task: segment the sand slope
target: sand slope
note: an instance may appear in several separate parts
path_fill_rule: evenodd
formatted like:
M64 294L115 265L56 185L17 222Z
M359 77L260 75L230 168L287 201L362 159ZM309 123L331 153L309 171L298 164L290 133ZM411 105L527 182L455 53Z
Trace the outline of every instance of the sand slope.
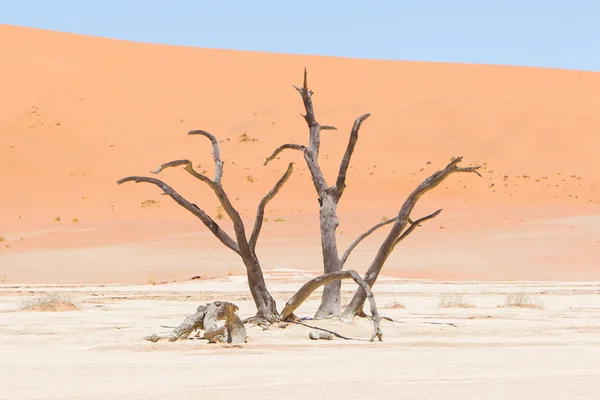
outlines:
M296 160L296 171L270 209L261 249L267 267L284 266L319 268L316 197L300 154L286 154L265 168L262 163L275 147L285 142L306 143L307 128L299 115L303 106L292 85L301 83L303 67L307 67L320 123L337 126L339 130L323 134L322 166L332 182L354 118L367 111L373 115L364 125L352 165L348 189L340 207L342 245L384 216L392 216L407 193L426 176L444 165L451 156L463 155L467 163L485 164L484 177L455 176L421 201L417 214L443 207L445 213L411 238L402 254L390 259L390 274L421 278L566 279L600 278L596 263L600 256L600 159L596 156L600 143L600 73L512 67L381 61L282 55L143 44L1 25L0 40L4 62L0 64L0 181L4 189L0 197L1 275L18 282L144 281L151 273L167 280L197 275L197 256L208 260L200 269L224 274L214 263L239 270L239 263L191 217L149 185L116 186L115 180L130 174L146 174L165 161L189 157L200 170L212 171L211 150L206 139L186 136L189 129L206 129L221 138L225 172L224 183L244 216L252 219L256 204L291 162ZM182 171L170 170L161 177L214 215L217 204L211 192ZM378 244L375 238L358 251L351 267L364 270ZM115 261L115 248L105 246L126 246ZM149 199L159 200L159 205L141 206ZM239 142L243 133L257 141ZM142 253L154 261L141 262Z

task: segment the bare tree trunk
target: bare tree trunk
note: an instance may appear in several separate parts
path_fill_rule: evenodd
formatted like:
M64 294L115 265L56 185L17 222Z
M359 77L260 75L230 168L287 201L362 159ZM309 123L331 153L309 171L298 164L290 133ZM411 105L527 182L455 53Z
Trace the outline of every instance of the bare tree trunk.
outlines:
M356 119L352 128L347 148L341 163L335 185L329 186L326 181L319 164L320 135L322 130L336 130L334 126L322 126L316 121L312 98L313 91L308 89L307 80L307 73L305 68L303 87L294 87L301 95L306 113L304 118L309 128L309 143L308 147L296 144L285 144L276 149L271 156L266 159L265 165L285 149L303 151L306 162L312 177L313 184L317 193L320 206L320 224L323 267L325 273L340 272L341 264L337 247L336 231L339 224L337 213L337 207L346 187L346 176L352 154L353 154L361 124L371 115L366 113ZM315 315L315 319L329 318L339 316L341 311L340 280L335 280L326 284L324 288L321 303Z
M247 239L245 226L239 212L235 209L222 186L223 163L220 158L220 152L217 139L210 133L200 130L187 132L191 135L202 135L209 139L213 146L213 156L215 164L215 178L211 179L195 171L190 160L178 160L165 163L151 173L158 174L165 168L183 166L186 171L196 178L205 183L213 190L221 205L232 221L234 226L235 240L228 234L207 214L195 204L191 203L163 181L153 178L138 176L130 176L117 181L118 184L129 182L139 183L143 182L153 184L161 188L165 194L169 196L181 206L200 219L203 224L227 247L240 256L246 268L250 292L257 308L257 316L272 321L276 320L278 316L276 303L268 291L259 261L256 255L256 246L261 229L265 207L279 191L290 176L293 170L293 164L289 164L288 168L284 174L269 193L263 198L258 207L255 224L249 240Z
M324 274L338 272L342 269L337 248L336 231L339 224L337 213L337 202L331 195L327 194L323 199L320 209L320 222L321 240ZM341 280L335 280L325 284L320 305L315 314L315 319L325 319L339 316L341 312Z
M382 244L365 275L364 280L370 287L372 287L380 273L383 266L397 244L407 236L419 223L438 215L441 210L438 211L413 223L410 219L410 214L418 201L422 195L436 187L451 174L457 172L462 172L475 173L481 176L477 170L480 166L472 167L458 167L458 163L463 160L461 156L453 159L444 169L436 172L422 182L408 197L402 206L388 235ZM358 288L351 301L342 314L341 319L348 321L352 320L356 315L360 315L368 293L363 288ZM408 223L412 225L402 234Z
M276 305L276 302L270 294L267 288L259 261L254 255L247 257L241 257L246 267L249 288L257 309L256 317L265 319L272 322L279 316Z

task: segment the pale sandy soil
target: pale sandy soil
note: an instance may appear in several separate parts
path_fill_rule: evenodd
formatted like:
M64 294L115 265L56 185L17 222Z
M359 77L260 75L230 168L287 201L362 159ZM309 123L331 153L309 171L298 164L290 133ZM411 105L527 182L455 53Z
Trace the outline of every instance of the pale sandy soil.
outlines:
M352 340L312 341L307 338L310 328L293 324L285 329L250 327L248 344L237 347L208 344L201 340L151 343L141 339L149 333L169 333L163 326L177 325L200 304L218 299L231 300L240 305L242 317L251 314L253 307L241 277L232 277L230 281L206 281L148 286L96 285L20 286L3 285L0 290L0 353L1 399L188 399L201 398L224 399L282 399L332 398L359 399L371 396L383 399L597 399L600 395L600 291L598 283L531 282L483 283L472 284L411 282L384 278L375 290L381 313L398 322L383 321L384 343L367 343L372 326L367 320L357 320L351 325L333 321L305 321L309 325L329 329ZM82 310L47 313L18 311L22 300L46 291L59 291L79 303ZM300 271L283 271L267 277L280 307L305 278ZM528 293L541 308L504 308L507 293ZM459 294L471 307L457 308L440 308L440 299ZM314 296L297 312L301 317L311 315L316 309L318 299ZM344 283L344 299L351 295L353 288L350 283ZM404 309L392 308L397 303L404 304Z

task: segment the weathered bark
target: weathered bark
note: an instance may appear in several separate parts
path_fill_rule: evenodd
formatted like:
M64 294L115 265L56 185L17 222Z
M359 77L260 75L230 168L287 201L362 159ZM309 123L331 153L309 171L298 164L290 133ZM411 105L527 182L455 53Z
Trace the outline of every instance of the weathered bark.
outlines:
M307 84L307 73L305 68L303 85L301 88L294 86L302 98L306 114L303 116L309 128L309 143L308 147L296 144L285 144L276 149L271 156L266 159L265 164L277 157L278 154L287 149L303 151L305 160L312 177L313 184L317 193L320 207L320 220L321 242L324 274L341 271L341 265L337 245L336 231L339 224L337 213L337 206L346 187L346 175L352 155L354 151L361 125L371 114L364 114L356 119L352 128L347 148L341 163L335 185L329 186L326 181L319 164L320 134L322 130L336 130L334 126L322 126L317 122L312 101L312 93ZM341 301L340 292L341 284L339 279L325 285L320 305L315 315L317 319L334 317L339 316L341 309Z
M382 333L380 329L380 324L381 318L378 312L374 296L368 284L353 270L348 270L323 274L307 282L287 301L285 306L281 313L281 320L284 321L293 315L294 311L317 289L322 286L334 281L340 282L343 279L353 279L361 289L365 292L370 304L370 308L374 325L374 331L369 341L373 341L376 337L380 341L382 341Z
M458 167L458 163L462 162L462 157L456 157L445 168L436 172L423 181L407 198L401 208L388 235L380 247L377 253L365 275L364 280L370 288L373 286L385 262L397 244L415 229L417 225L424 220L432 218L439 214L440 210L414 223L410 223L410 214L418 201L422 195L436 187L452 173L460 172L475 173L480 176L478 170L480 166L470 167ZM360 314L367 296L367 293L362 287L357 289L351 301L342 314L342 319L347 321L352 320L355 316ZM403 235L404 230L409 222L411 225Z
M182 324L173 331L170 335L162 336L154 334L144 338L146 340L156 342L162 339L166 339L171 342L179 340L185 340L195 331L205 330L203 337L211 343L221 342L234 343L245 343L247 335L246 330L242 322L237 315L238 307L232 303L217 301L203 306L199 306L196 313L185 318ZM216 324L220 320L225 320L225 324L221 327Z
M191 135L201 135L206 137L212 142L215 167L215 175L213 180L194 170L190 160L177 160L166 163L151 173L158 174L166 168L181 166L194 177L207 184L214 192L224 210L232 221L235 235L235 240L230 236L207 214L199 207L185 199L171 187L162 181L154 178L138 176L130 176L117 181L118 185L126 182L151 183L161 188L165 194L169 196L184 208L199 218L222 243L241 257L246 268L250 292L257 308L257 317L265 318L270 321L277 319L278 315L275 301L268 291L255 249L262 226L265 207L279 191L289 178L293 170L293 164L289 165L285 173L259 204L253 231L249 240L247 239L245 226L239 213L233 206L222 185L223 163L220 158L220 152L217 139L210 133L200 130L187 132Z

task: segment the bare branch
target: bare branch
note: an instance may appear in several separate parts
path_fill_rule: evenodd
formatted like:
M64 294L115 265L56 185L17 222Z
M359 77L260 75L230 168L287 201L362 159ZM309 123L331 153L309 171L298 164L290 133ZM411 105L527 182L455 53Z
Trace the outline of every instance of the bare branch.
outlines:
M410 225L400 236L396 241L394 245L394 248L401 241L405 239L408 235L413 232L416 227L420 227L420 224L439 215L441 213L442 209L440 209L431 214L421 218L415 221L414 222L409 219L407 219Z
M343 268L344 265L349 256L354 249L360 242L371 234L378 229L382 227L390 224L394 222L397 218L392 218L381 222L375 225L365 232L358 237L348 248L343 255L340 262L341 263L340 268Z
M287 143L289 144L286 144L282 145L276 149L275 150L271 156L267 158L263 165L265 166L271 161L277 157L281 152L287 149L302 151L303 151L307 148L303 145Z
M153 178L138 176L130 176L116 181L119 185L126 182L145 183L150 183L155 185L162 189L165 194L170 196L177 203L200 219L205 226L226 246L238 254L240 254L240 250L238 244L208 215L201 209L184 198L171 187L167 184L160 180Z
M206 137L212 142L213 150L213 156L215 164L215 175L214 182L219 185L221 184L223 169L223 162L221 161L220 154L219 145L217 140L215 136L203 130L193 130L188 132L188 135L201 135Z
M249 245L252 252L256 251L255 250L257 241L262 227L264 214L266 205L272 200L292 174L293 170L293 163L290 163L285 173L274 186L261 201L258 207L254 228L249 241Z
M334 126L324 125L325 126L321 126L321 130L336 130L338 129Z
M348 248L343 255L341 259L341 267L342 269L349 256L352 251L356 248L359 243L371 234L376 230L382 227L394 222L397 218L390 218L375 225L365 232L358 237ZM425 217L419 219L415 221L410 220L410 218L406 218L410 225L408 229L402 233L402 234L397 240L395 244L396 245L401 241L407 237L415 228L420 226L421 223L433 218L439 215L442 211L441 209Z
M352 154L353 154L358 137L359 131L362 124L371 114L367 113L357 118L354 123L351 132L347 148L342 160L339 171L336 183L336 190L338 198L341 197L346 186L346 176Z
M402 240L401 235L409 221L409 216L422 195L435 188L451 174L457 172L477 173L480 177L478 170L481 166L465 167L458 167L458 163L462 162L462 157L455 157L447 164L445 168L434 173L423 181L407 198L403 204L388 235L381 245L377 253L365 275L365 280L371 287L375 282L383 266L399 240ZM342 316L345 320L359 314L364 304L366 297L366 292L360 288L356 291L350 303L344 311ZM437 216L440 212L437 212L425 218ZM403 236L406 237L410 232Z
M312 91L308 89L307 80L307 71L305 67L304 72L303 88L299 88L295 85L294 87L301 95L304 105L306 113L307 114L303 115L303 116L309 127L311 127L317 124L314 113L314 110L311 97L313 93Z
M214 181L204 175L197 172L193 167L191 161L183 159L184 160L177 160L166 163L158 167L155 171L150 172L154 174L159 174L163 169L171 167L176 167L181 165L185 165L184 169L188 172L193 176L202 181L208 184L209 186L214 187L215 183Z
M369 286L360 276L356 271L352 270L333 272L321 275L305 283L287 302L281 314L281 320L284 321L293 314L293 313L315 290L324 285L333 281L352 278L366 293L370 304L374 328L373 333L369 341L373 341L376 337L380 341L382 341L382 333L380 329L380 324L381 318L378 312L374 296Z

